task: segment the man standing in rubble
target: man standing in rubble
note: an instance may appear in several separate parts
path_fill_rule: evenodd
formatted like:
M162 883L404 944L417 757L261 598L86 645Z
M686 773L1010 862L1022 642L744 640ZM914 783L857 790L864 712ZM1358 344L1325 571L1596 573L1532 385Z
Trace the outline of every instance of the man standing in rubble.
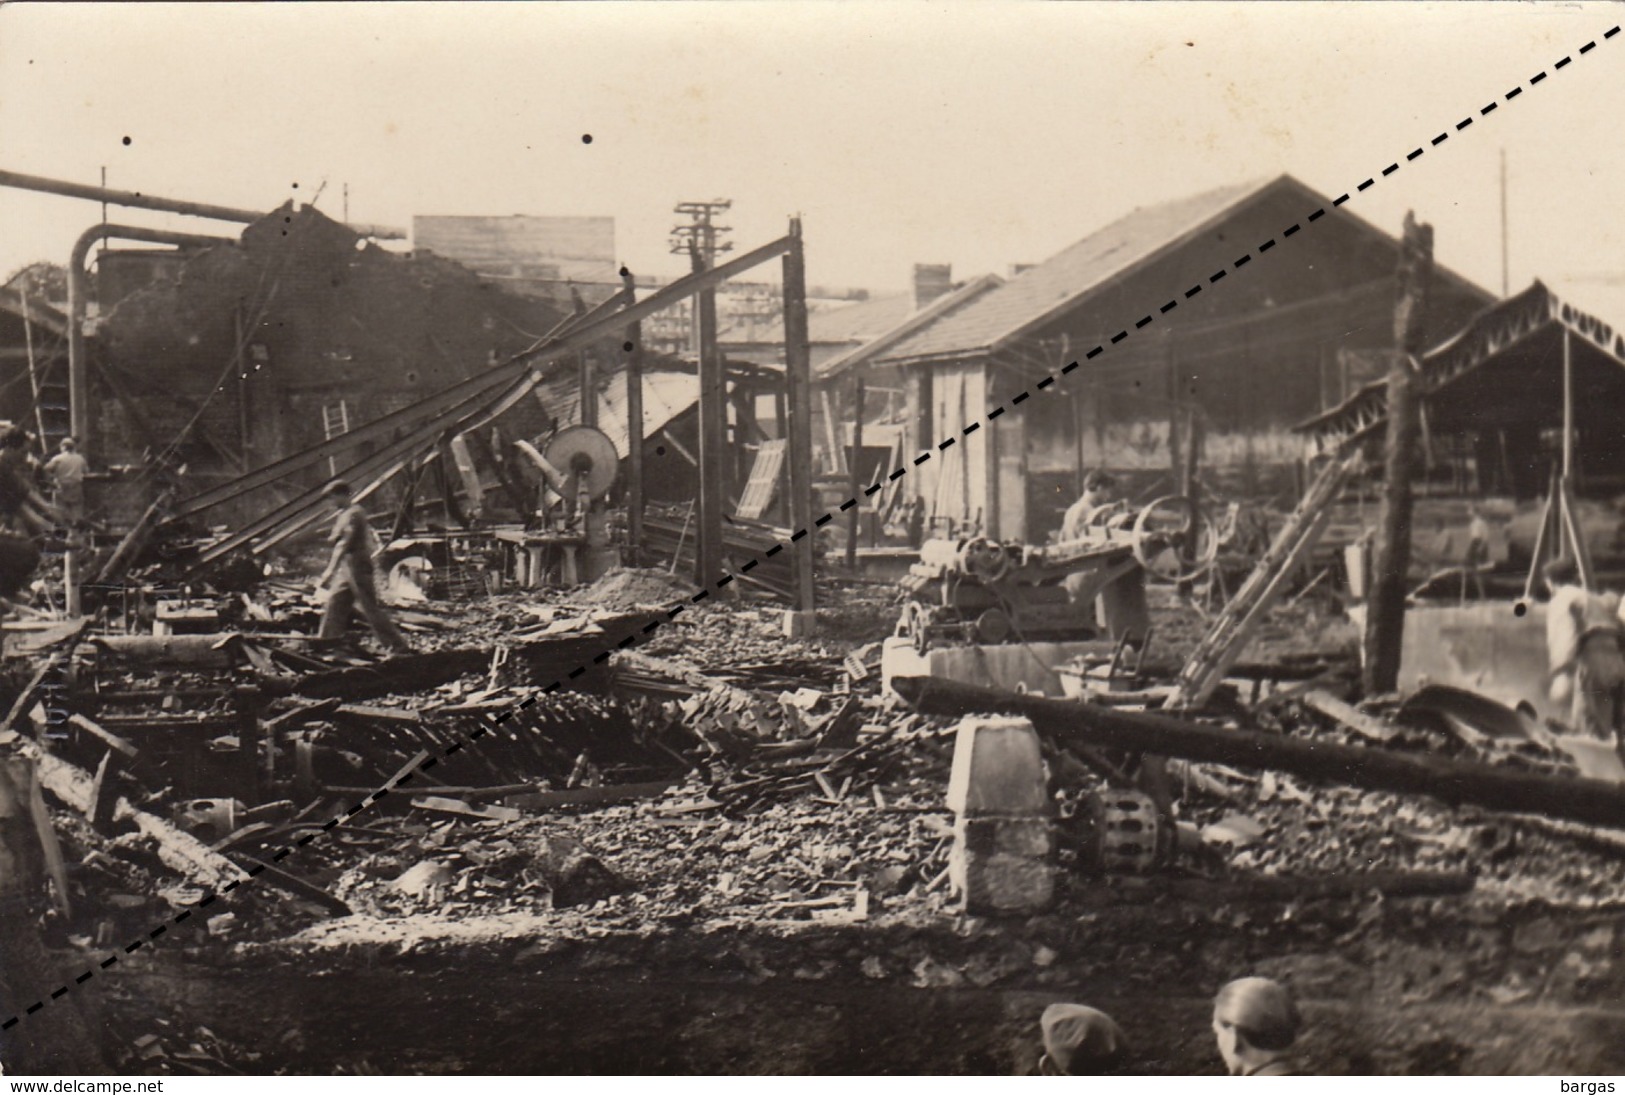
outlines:
M1543 570L1550 595L1546 620L1551 680L1550 697L1554 703L1570 705L1574 732L1618 744L1625 689L1625 657L1620 646L1620 623L1615 605L1607 598L1586 590L1580 583L1579 567L1574 559L1565 555L1549 562Z
M85 511L84 492L84 482L89 467L85 457L77 451L76 438L66 437L60 441L59 452L44 465L44 471L53 489L53 502L72 523L83 519Z
M329 640L343 638L353 611L359 611L378 637L392 653L409 653L412 648L379 600L374 557L378 550L377 539L363 508L354 502L350 484L337 480L323 491L336 516L330 540L333 548L329 563L316 584L318 591L327 588L328 596L318 637Z

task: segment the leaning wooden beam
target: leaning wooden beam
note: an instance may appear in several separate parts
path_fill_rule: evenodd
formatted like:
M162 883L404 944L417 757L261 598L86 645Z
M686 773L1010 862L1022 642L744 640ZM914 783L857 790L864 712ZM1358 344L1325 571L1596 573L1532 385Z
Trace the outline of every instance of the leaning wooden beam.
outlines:
M176 509L177 516L187 516L236 497L250 490L277 481L363 443L391 435L395 428L405 426L474 395L488 393L505 384L521 379L531 368L588 346L602 338L617 336L626 325L648 317L705 288L714 286L786 252L793 244L787 235L700 274L689 274L642 300L592 320L593 312L557 340L515 356L504 364L484 372L413 405L383 417L329 441L260 468L245 476L187 498Z
M1187 662L1180 675L1177 692L1168 707L1182 709L1202 707L1221 682L1227 669L1237 660L1284 585L1314 547L1331 516L1331 503L1343 484L1364 461L1358 452L1325 467L1240 590L1233 596Z
M490 393L482 392L476 396L457 404L450 410L354 464L347 466L335 476L354 483L373 477L387 478L411 459L411 454L425 445L425 438L435 437L446 428L468 420L486 405ZM308 489L290 501L243 526L226 539L200 553L196 566L204 566L254 541L270 530L291 525L295 528L302 527L319 516L323 504L322 485ZM524 388L526 381L522 380L509 387L509 394Z
M1263 876L1236 880L1168 879L1150 880L1143 886L1100 888L1084 898L1087 904L1117 905L1125 903L1144 904L1166 901L1184 901L1209 905L1255 902L1281 902L1350 897L1377 892L1388 898L1448 896L1464 895L1474 889L1474 875L1461 872L1358 871L1322 876Z
M521 361L542 360L538 355L594 317L594 312L585 317L569 317L528 349L495 369L488 369L399 410L392 412L340 435L183 500L177 508L177 516L187 516L235 498L366 443L396 436L399 431L421 426L423 420L470 401L482 398L525 375ZM611 297L602 307L612 305L619 297Z
M1611 827L1625 826L1625 786L1602 780L1538 775L1431 756L1419 756L1204 725L1160 715L1125 712L1079 702L1007 693L934 678L897 678L894 689L923 712L950 715L1003 712L1026 716L1039 731L1059 741L1245 767L1274 769L1305 777L1375 790L1430 797L1452 805L1469 804L1500 811L1533 813Z
M129 822L154 843L159 858L165 865L193 882L216 889L231 881L246 879L248 874L192 836L164 820L137 808L121 796L113 807L114 822ZM31 743L24 743L19 749L36 760L41 785L66 805L90 818L95 806L94 777L66 761L45 752Z

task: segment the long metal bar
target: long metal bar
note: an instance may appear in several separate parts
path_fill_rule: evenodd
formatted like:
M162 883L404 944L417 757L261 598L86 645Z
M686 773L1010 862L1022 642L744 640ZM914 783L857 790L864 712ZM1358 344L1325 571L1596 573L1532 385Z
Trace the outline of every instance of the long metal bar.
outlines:
M438 454L442 439L480 429L505 413L531 393L543 377L533 371L493 403L471 409L471 413L449 424L435 435L429 445ZM361 499L392 477L413 460L412 444L426 440L420 431L400 440L385 450L345 470L342 474L354 480L376 475L355 496ZM309 489L282 509L299 508L278 523L271 525L254 548L255 553L262 553L305 528L321 517L324 509L321 487ZM377 468L387 460L394 460L382 473ZM209 551L223 553L223 543ZM405 451L405 459L395 460ZM199 566L207 562L201 556Z
M483 391L467 398L429 423L340 471L337 478L359 480L374 474L401 456L421 446L424 440L477 415L489 398L489 393ZM197 565L203 566L253 541L289 521L297 521L320 504L322 485L311 488L238 530L231 536L201 553ZM535 384L527 378L510 386L508 394L527 393Z
M191 515L325 460L330 455L377 438L473 395L489 392L522 377L531 366L566 355L633 322L637 322L704 288L722 283L736 275L784 253L791 244L787 236L756 249L700 275L688 275L642 300L598 318L590 311L585 321L550 343L524 351L496 367L341 436L292 455L225 484L218 485L182 501L175 509L177 517Z
M254 210L166 198L135 192L81 184L0 169L0 187L21 189L123 206L240 223L254 223L268 215L267 211ZM407 239L407 233L403 229L377 225L354 224L347 226L361 235L382 239Z
M452 435L478 431L509 411L541 382L541 375L533 373L524 382L516 384L495 403L446 429L428 446L432 455L440 455L440 436L449 439ZM305 493L306 509L263 538L254 547L255 554L262 554L321 519L323 507L320 488ZM398 460L361 487L354 497L364 499L419 458L409 452L403 460Z

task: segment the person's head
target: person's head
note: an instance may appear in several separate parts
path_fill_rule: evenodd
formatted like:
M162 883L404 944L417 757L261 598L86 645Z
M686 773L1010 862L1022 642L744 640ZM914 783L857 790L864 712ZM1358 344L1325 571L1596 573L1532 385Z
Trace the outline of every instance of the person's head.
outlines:
M1111 1018L1099 1010L1078 1004L1056 1003L1045 1008L1040 1022L1045 1053L1039 1068L1047 1075L1086 1075L1101 1071L1120 1061L1127 1052L1127 1043L1121 1031Z
M1085 481L1084 488L1085 497L1094 499L1097 504L1102 504L1113 499L1116 493L1116 481L1108 474L1102 471L1097 470L1090 472Z
M350 504L353 494L352 489L346 481L336 480L323 489L323 497L331 507L337 510L342 510Z
M73 437L69 436L62 439L59 444L60 452L69 453L76 451L77 447L77 440Z
M1284 1054L1295 1042L1301 1021L1297 1007L1290 990L1275 981L1259 977L1247 977L1225 984L1215 999L1213 1027L1219 1050L1231 1074L1236 1075L1260 1066Z
M0 447L8 449L26 449L28 442L28 432L20 426L12 426L0 435Z
M1577 563L1572 556L1562 555L1548 561L1543 568L1543 574L1549 589L1554 590L1562 586L1578 584L1579 572Z

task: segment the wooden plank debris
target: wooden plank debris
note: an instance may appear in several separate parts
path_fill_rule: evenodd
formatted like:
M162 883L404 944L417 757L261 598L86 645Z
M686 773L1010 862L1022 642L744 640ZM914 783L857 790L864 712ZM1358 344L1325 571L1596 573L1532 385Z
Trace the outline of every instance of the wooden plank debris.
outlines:
M520 820L524 815L522 811L511 807L483 804L477 805L462 800L438 796L424 796L410 800L413 808L485 820L514 821Z
M1367 738L1385 744L1398 734L1398 728L1382 720L1360 711L1351 705L1320 689L1313 689L1304 693L1300 699L1303 704L1333 719L1345 727Z

